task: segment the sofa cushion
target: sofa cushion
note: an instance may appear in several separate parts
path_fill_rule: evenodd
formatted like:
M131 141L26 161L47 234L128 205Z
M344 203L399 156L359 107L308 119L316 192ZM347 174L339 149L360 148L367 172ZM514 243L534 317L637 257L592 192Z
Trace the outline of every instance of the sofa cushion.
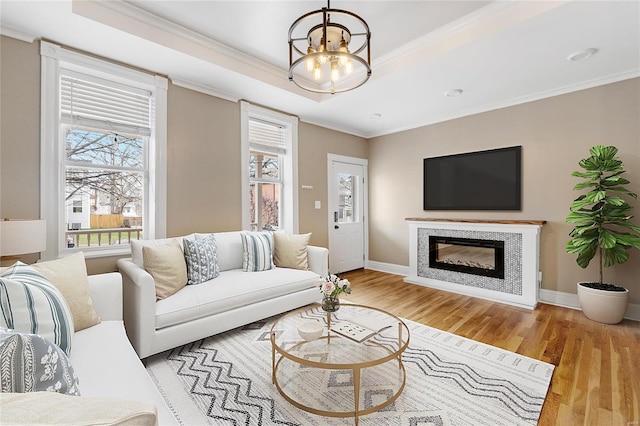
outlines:
M79 396L80 392L78 386L78 378L66 355L58 346L41 336L34 334L21 333L16 331L0 328L0 363L2 374L0 374L0 389L1 393L10 392L59 392L65 394Z
M268 270L274 268L273 257L273 235L269 232L243 232L241 235L243 246L243 264L242 268L244 272L255 272Z
M303 290L310 288L317 287L319 275L311 271L277 267L268 271L256 272L249 274L237 269L221 272L217 278L195 286L186 286L167 299L161 300L156 303L156 328L159 329L205 317L247 305ZM318 299L322 296L318 293Z
M70 354L74 330L72 314L66 301L58 289L39 273L30 266L20 262L5 270L0 277L0 308L2 312L0 319L0 326L25 333L38 334L58 345L66 354Z
M41 392L23 394L15 393L6 393L0 394L0 404L2 408L2 419L3 423L14 425L72 425L76 426L105 425L152 426L157 425L157 409L151 402L109 398L87 397L75 397L57 393Z
M196 239L204 238L208 235L215 235L217 250L217 259L220 272L235 269L242 269L243 257L243 246L241 237L242 231L232 231L230 232L221 232L213 234L196 234Z
M192 241L186 240L183 241L183 247L187 270L188 285L197 284L210 280L218 276L219 272L217 261L217 255L215 235L211 235L205 238Z
M97 324L101 321L93 306L93 302L89 294L88 282L86 265L84 255L81 251L70 256L50 261L40 262L30 265L46 278L61 292L70 308L73 318L75 332Z
M273 232L274 244L274 262L276 266L290 268L308 270L309 268L308 263L307 248L312 233L298 235L294 234L288 234L281 232Z
M187 269L183 253L178 242L173 240L165 244L144 246L143 251L144 269L154 278L156 294L156 299L163 299L173 294L181 288L185 286L187 282Z
M144 240L133 240L130 242L132 255L132 261L137 265L142 268L144 268L143 255L143 247L149 246L162 245L166 244L172 241L177 241L179 244L182 251L183 245L183 240L195 240L195 234L189 234L189 235L178 237L160 239Z

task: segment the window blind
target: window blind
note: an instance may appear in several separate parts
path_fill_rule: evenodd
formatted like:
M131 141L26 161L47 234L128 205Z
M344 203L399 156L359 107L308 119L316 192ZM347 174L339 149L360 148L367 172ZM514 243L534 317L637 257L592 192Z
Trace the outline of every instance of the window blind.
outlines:
M252 118L249 121L249 143L250 149L266 153L282 155L286 155L286 149L285 128L280 125L263 121Z
M137 88L68 70L61 70L61 118L64 123L111 130L126 133L150 136L151 132L151 92Z

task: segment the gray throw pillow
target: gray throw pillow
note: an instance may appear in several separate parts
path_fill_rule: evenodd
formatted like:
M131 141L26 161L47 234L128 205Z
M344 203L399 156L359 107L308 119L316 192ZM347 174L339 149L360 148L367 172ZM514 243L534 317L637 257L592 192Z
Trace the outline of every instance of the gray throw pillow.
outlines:
M217 261L217 247L214 235L210 235L205 238L192 241L186 239L183 241L184 249L184 254L187 267L187 285L198 284L213 279L219 275L219 267Z
M39 335L22 333L0 327L0 368L2 372L0 376L0 391L18 393L47 391L79 396L78 379L65 353L58 346Z

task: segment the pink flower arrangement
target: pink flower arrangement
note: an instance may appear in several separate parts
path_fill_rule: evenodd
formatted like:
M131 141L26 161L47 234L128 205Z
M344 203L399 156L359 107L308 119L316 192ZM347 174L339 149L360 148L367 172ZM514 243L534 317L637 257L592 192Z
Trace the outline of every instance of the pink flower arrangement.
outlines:
M351 289L349 280L344 279L340 279L337 275L333 274L329 276L320 279L320 290L325 297L336 297L342 293L349 294L351 293Z

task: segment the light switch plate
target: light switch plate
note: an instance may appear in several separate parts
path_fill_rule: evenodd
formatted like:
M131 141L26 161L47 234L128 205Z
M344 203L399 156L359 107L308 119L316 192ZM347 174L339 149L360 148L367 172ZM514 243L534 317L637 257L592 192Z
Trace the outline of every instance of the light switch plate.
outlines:
M315 202L315 209L321 209L321 201L317 200Z

